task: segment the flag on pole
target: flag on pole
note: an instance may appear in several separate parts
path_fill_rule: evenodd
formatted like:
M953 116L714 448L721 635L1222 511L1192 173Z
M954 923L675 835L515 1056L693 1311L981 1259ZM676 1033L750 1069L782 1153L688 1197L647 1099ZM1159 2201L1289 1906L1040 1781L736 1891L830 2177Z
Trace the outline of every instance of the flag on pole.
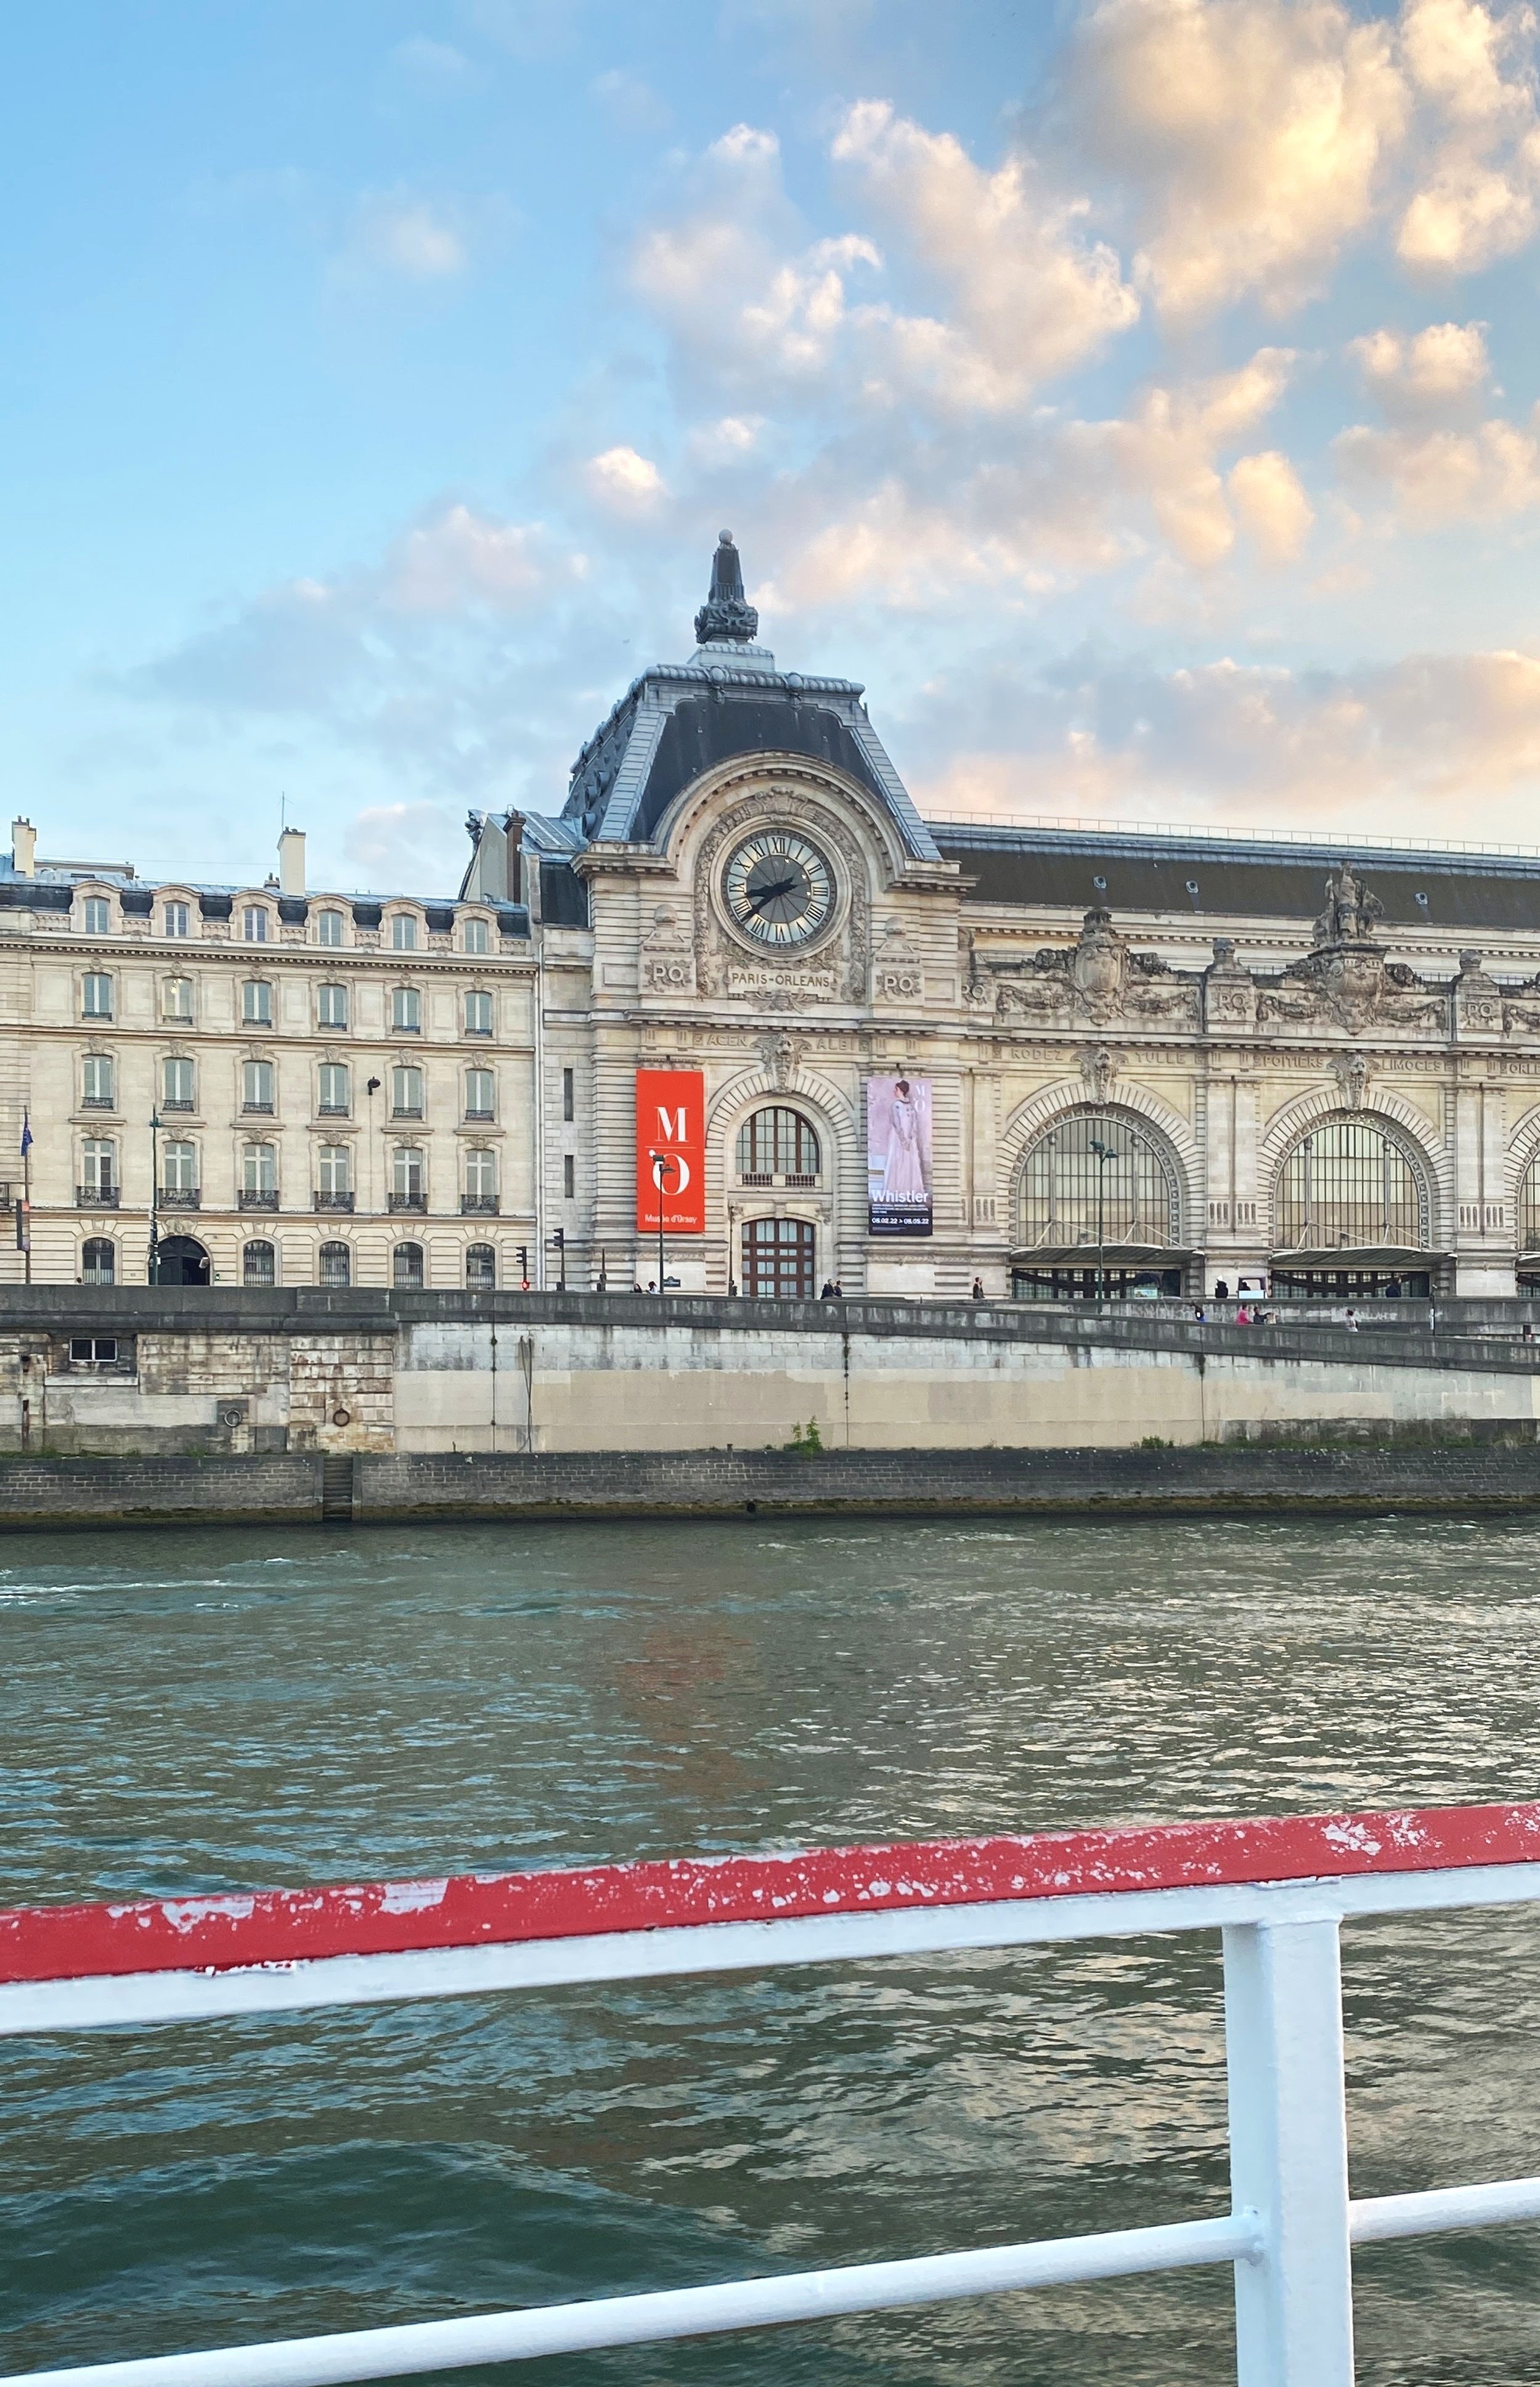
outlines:
M34 1141L30 1126L30 1113L25 1109L20 1142L20 1153L24 1159L29 1153Z

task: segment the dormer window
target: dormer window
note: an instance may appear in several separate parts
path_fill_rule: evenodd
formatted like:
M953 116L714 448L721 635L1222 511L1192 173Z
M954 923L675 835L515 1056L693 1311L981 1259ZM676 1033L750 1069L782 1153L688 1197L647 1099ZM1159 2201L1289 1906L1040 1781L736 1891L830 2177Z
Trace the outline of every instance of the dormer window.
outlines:
M464 923L462 943L463 951L469 955L485 955L488 953L490 941L487 922L482 917L471 916Z
M253 942L268 941L270 932L270 916L266 906L254 904L243 907L243 941Z
M316 941L322 947L340 948L344 941L344 915L339 911L329 908L320 911L316 920Z
M168 901L163 907L163 934L170 939L186 939L190 933L190 913L188 903L181 901Z
M410 952L418 950L418 921L410 914L395 914L391 920L391 945L394 951Z
M82 922L84 932L90 935L104 935L109 933L111 925L110 904L107 898L99 896L88 896L84 901L82 908Z

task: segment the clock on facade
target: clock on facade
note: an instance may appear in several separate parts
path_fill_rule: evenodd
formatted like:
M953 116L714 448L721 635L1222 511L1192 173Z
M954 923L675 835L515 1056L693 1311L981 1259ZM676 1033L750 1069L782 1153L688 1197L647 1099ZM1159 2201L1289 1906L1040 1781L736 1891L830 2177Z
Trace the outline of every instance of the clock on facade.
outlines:
M783 949L806 944L828 925L835 907L835 884L832 870L816 846L794 830L759 830L738 842L728 858L723 880L723 897L728 915L740 932L766 949Z

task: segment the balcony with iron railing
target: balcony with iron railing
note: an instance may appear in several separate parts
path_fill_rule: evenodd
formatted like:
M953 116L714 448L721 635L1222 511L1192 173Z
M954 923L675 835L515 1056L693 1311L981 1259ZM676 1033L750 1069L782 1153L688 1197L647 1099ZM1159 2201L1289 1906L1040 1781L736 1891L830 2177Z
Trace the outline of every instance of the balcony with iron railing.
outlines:
M195 1187L162 1187L158 1191L158 1206L164 1210L196 1211L201 1207L201 1189Z
M120 1204L120 1187L115 1183L102 1183L92 1185L77 1185L75 1198L78 1208L117 1208Z
M240 1210L276 1210L279 1206L279 1192L276 1187L267 1188L242 1188L236 1196Z
M500 1196L495 1194L462 1194L460 1205L461 1215L498 1215L500 1208Z
M425 1214L427 1207L425 1194L421 1191L401 1193L392 1192L386 1196L387 1209L390 1213L412 1214L421 1215Z
M318 1212L332 1212L351 1213L355 1207L355 1194L351 1191L330 1191L316 1189L313 1198L313 1208Z

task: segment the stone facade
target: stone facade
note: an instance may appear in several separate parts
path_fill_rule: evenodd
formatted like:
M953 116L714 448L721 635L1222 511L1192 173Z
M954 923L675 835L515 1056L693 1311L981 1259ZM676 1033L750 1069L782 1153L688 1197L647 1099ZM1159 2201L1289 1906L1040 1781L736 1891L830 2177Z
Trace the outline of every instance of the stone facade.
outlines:
M1540 1262L1540 858L1382 847L1353 857L1294 841L921 821L875 734L856 684L783 674L741 619L720 613L717 574L690 662L644 673L580 754L562 815L512 814L479 823L465 891L494 901L529 886L542 965L544 1220L564 1228L568 1283L650 1283L657 1248L637 1214L634 1088L638 1068L701 1070L707 1116L705 1232L666 1238L665 1271L683 1291L750 1290L746 1233L775 1219L805 1254L803 1291L836 1278L847 1293L1005 1297L1162 1291L1195 1298L1261 1282L1282 1296L1511 1295ZM899 1074L928 1082L933 1110L932 1232L908 1240L868 1233L865 1085ZM726 858L766 830L810 844L833 891L813 934L768 952L732 916ZM757 1112L790 1108L816 1136L816 1168L775 1175L743 1168L739 1136Z
M518 1283L535 1241L536 966L525 912L512 905L305 893L301 838L284 838L285 884L221 890L141 881L126 867L37 864L22 822L11 871L0 879L0 1095L11 1202L31 1180L31 1274L34 1282L146 1282L152 1221L173 1282L463 1285L469 1281ZM22 1279L28 1259L7 1234L0 1250L0 1282ZM32 1139L25 1170L20 1150L25 1120Z

